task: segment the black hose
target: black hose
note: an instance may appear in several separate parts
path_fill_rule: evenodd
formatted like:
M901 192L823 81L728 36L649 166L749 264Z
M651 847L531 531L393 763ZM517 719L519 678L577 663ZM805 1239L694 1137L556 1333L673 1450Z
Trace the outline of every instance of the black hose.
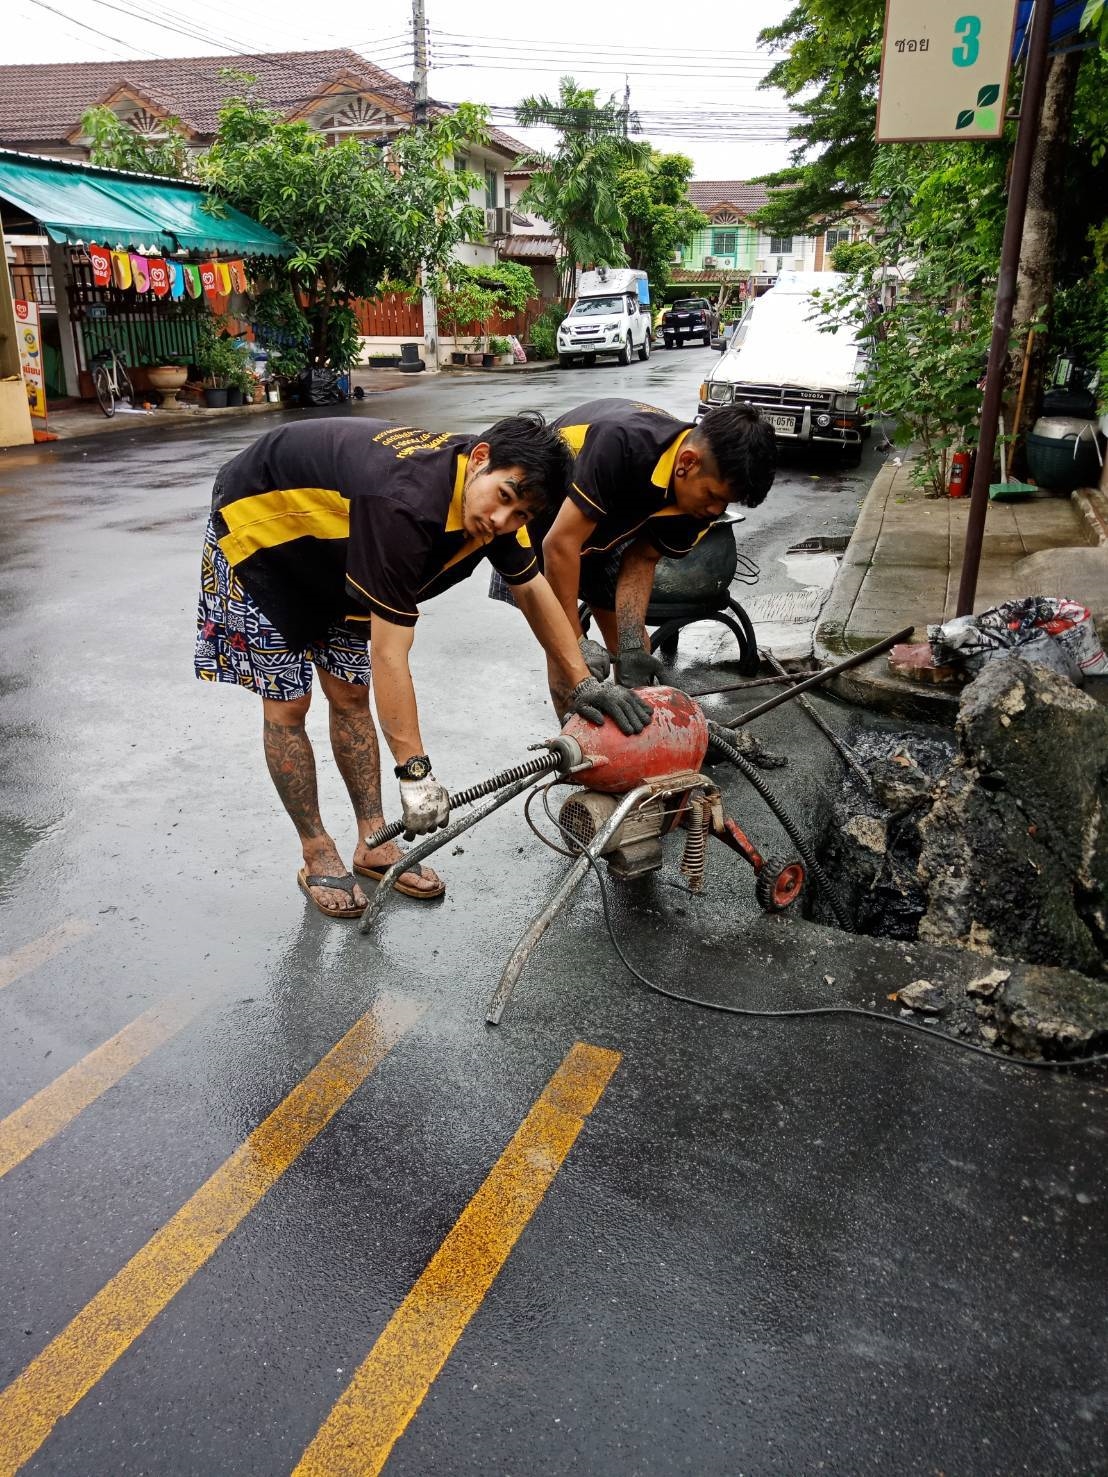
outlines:
M449 803L451 811L462 805L471 803L527 777L536 776L559 769L564 763L562 754L556 750L551 750L467 788L451 794ZM367 839L364 845L371 850L397 837L405 829L403 820L389 823Z
M774 814L796 847L810 875L826 899L840 927L845 931L853 931L853 924L829 879L816 858L808 841L787 810L757 769L722 734L717 724L709 723L709 748L728 760L737 768L757 791Z

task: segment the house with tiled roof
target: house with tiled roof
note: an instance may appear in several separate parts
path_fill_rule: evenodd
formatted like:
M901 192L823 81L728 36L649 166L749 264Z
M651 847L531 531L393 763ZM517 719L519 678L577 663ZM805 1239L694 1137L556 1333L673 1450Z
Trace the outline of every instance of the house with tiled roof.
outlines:
M219 111L226 98L242 90L242 74L254 77L256 94L288 121L304 120L332 141L351 136L382 144L413 126L416 104L412 86L349 48L328 50L71 63L0 66L0 147L61 159L88 160L90 141L81 127L82 117L94 106L107 107L145 139L158 139L173 126L182 129L189 148L199 153L211 145L217 129ZM479 239L458 245L455 257L470 265L494 264L514 227L508 172L525 149L520 142L495 127L486 141L455 157L454 168L473 171L481 181L470 199L484 211L485 228ZM422 314L400 299L383 305L359 304L363 333L376 352L423 335ZM17 247L17 264L33 293L37 281L48 287L47 241L26 237ZM545 264L540 245L522 257L541 269ZM42 303L48 317L55 311L52 301ZM432 103L432 117L446 111Z
M769 191L762 183L739 180L693 180L688 185L688 198L708 219L708 223L676 252L670 275L675 284L696 284L706 288L730 279L728 275L738 273L759 291L769 287L781 270L821 271L830 269L829 253L841 242L858 240L871 219L861 209L849 218L809 235L777 236L760 230L753 215L769 201Z

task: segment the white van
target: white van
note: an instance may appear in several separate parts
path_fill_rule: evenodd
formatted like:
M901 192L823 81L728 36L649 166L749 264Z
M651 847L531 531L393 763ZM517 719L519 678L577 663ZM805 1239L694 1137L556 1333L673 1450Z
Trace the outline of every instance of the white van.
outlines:
M714 407L735 402L756 405L782 442L804 442L839 449L851 465L859 462L868 419L859 404L860 380L867 353L847 324L832 332L820 331L823 320L812 291L829 294L843 283L843 275L830 272L781 272L774 287L755 300L740 323L718 365L700 387L698 419Z
M648 280L646 272L628 268L600 268L581 273L574 303L558 330L557 345L560 367L567 367L582 356L586 364L593 364L599 355L615 355L621 365L629 365L635 352L642 361L649 359L652 327Z

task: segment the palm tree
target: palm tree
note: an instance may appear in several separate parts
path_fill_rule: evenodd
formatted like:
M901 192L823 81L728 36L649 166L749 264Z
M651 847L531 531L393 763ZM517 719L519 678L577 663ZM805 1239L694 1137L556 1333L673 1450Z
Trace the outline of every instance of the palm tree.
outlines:
M649 144L628 137L634 116L612 98L598 106L596 89L579 88L571 77L560 78L558 99L541 96L524 98L515 109L519 126L554 126L560 139L552 152L533 151L518 161L536 170L519 203L550 221L561 243L562 295L567 302L572 292L575 265L617 266L626 264L627 221L619 201L619 171L644 165L651 153Z

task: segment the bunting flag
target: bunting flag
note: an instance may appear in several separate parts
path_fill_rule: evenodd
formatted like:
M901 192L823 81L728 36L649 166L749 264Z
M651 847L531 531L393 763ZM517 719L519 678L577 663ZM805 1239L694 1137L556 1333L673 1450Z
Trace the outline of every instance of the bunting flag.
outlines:
M181 264L170 260L165 263L168 270L171 296L174 300L182 299L186 293L185 280L185 273Z
M151 259L149 263L149 275L150 285L156 297L160 299L166 297L170 287L167 263L160 259Z
M219 290L215 264L212 261L201 263L199 270L204 293L211 299L219 297Z
M144 293L150 289L148 258L131 252L130 259L133 284L136 291Z
M185 276L185 283L188 296L197 300L202 294L201 270L198 266L191 264L183 264L182 270Z
M244 263L242 260L234 260L228 264L233 288L235 292L243 293L247 292L247 281Z
M92 268L94 286L102 288L110 285L112 280L111 259L111 254L107 249L91 243L88 249Z
M230 270L228 264L221 262L213 263L216 269L218 290L221 296L228 296L232 290L232 282Z
M126 289L132 285L131 266L131 259L126 251L114 251L111 253L112 259L112 275L115 286L120 289Z

